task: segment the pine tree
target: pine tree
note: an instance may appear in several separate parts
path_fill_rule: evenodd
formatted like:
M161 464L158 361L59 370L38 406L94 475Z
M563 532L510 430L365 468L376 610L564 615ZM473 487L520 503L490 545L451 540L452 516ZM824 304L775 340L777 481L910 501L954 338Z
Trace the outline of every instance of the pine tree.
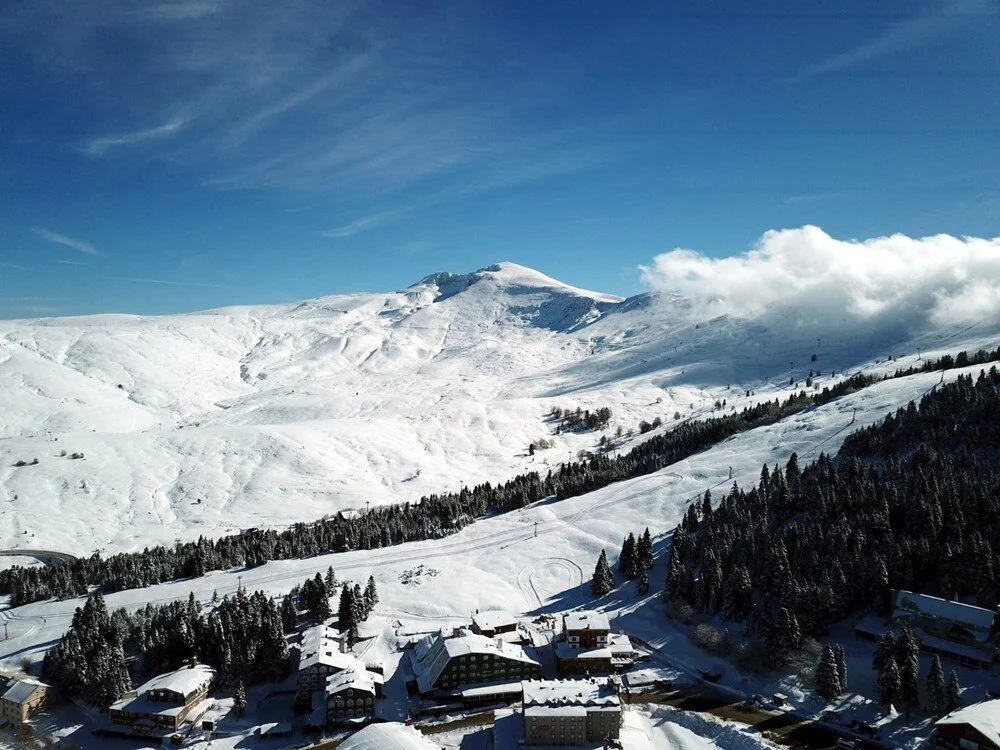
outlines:
M596 596L604 596L612 590L613 586L613 581L612 574L607 559L606 553L603 549L599 557L591 584L592 593Z
M247 707L245 688L241 679L236 685L234 693L234 698L233 707L239 717L243 716Z
M341 632L345 632L353 626L357 624L354 618L355 608L353 602L353 591L350 585L345 583L341 590L338 612L338 622Z
M374 607L379 601L375 581L373 576L370 576L363 594L364 598L366 613L366 618L373 611Z
M873 663L872 668L880 675L884 672L890 661L895 662L896 649L895 640L892 635L892 633L887 631L881 637L877 644L873 654Z
M878 686L881 702L887 709L893 705L899 695L900 689L900 676L894 657L888 660L885 665L883 670L878 674Z
M820 698L827 702L831 701L842 693L837 667L836 657L832 648L828 644L823 650L816 672L816 691Z
M783 666L791 656L802 644L802 637L798 622L794 615L790 614L786 608L782 607L768 629L766 640L772 663L776 666Z
M961 690L957 674L954 670L952 670L945 690L944 711L947 714L959 709L961 696Z
M931 664L926 683L929 706L932 716L937 717L944 715L946 702L946 688L943 670L939 656L935 654L932 659Z
M217 590L213 590L213 595L212 593L211 602L216 605L219 601L218 591Z
M667 572L664 589L664 599L668 601L674 601L679 598L683 575L682 565L679 555L677 545L672 542L670 550Z
M702 518L706 521L710 519L713 511L712 504L712 496L710 490L706 489L702 502Z
M898 668L900 681L899 698L905 707L907 720L909 719L910 711L918 706L919 700L919 644L911 628L905 622L901 625L899 637L896 642L896 664Z
M281 612L282 625L285 632L291 632L295 630L298 618L295 603L292 596L289 594L284 597L282 601Z
M648 526L642 536L638 541L636 546L637 554L637 566L642 569L649 570L654 566L654 560L653 547Z
M649 590L649 582L648 571L644 568L640 568L637 579L637 590L640 595L646 595Z
M636 576L638 564L635 534L631 533L624 539L618 562L619 573L627 579L632 579Z
M356 625L364 621L367 617L363 592L359 584L355 583L353 587L351 596L352 616L352 622Z
M331 565L329 566L324 581L328 596L333 596L337 586L337 581L335 573Z
M847 670L846 657L844 649L839 643L833 647L833 649L837 667L838 679L840 685L841 693L848 692Z

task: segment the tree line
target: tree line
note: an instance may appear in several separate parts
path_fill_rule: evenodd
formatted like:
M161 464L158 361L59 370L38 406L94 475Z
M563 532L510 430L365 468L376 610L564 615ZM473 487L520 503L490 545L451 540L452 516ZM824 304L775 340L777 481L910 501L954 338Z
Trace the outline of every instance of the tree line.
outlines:
M299 523L284 531L252 529L233 535L147 548L140 552L116 554L105 558L97 553L55 566L24 568L19 565L0 572L0 594L8 594L13 607L48 598L68 598L88 594L93 586L106 593L204 575L206 571L263 565L269 560L304 558L326 553L386 547L407 542L444 537L487 515L515 510L550 495L560 500L584 494L620 481L652 473L710 447L738 433L772 423L811 407L819 406L884 378L858 374L810 396L803 390L785 399L761 402L737 412L683 424L643 442L620 456L595 455L579 461L567 463L543 476L536 472L524 473L500 484L485 483L450 493L422 497L419 502L379 506L357 516L338 515L317 521ZM915 371L900 371L899 376L955 366L958 361L978 362L1000 360L1000 348L994 351L937 360Z
M1000 373L995 366L977 376L961 375L952 383L940 385L883 420L848 436L835 459L823 454L803 468L794 453L783 468L763 466L758 483L746 491L734 485L716 506L710 492L690 507L673 534L664 597L743 625L747 634L765 638L773 664L781 665L805 635L822 636L831 624L861 610L888 613L890 589L915 590L952 599L973 600L991 609L1000 598L1000 583L994 575L1000 565L1000 402Z

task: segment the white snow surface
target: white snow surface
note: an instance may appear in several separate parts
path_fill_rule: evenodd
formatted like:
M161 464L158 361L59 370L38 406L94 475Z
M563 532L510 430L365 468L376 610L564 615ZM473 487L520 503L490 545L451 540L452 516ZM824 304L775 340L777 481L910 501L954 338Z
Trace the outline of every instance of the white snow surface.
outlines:
M327 297L289 305L242 307L163 317L113 315L0 322L0 548L112 553L261 526L277 527L365 505L417 500L420 496L558 466L621 425L627 432L644 419L706 416L717 398L738 409L761 398L787 397L789 376L802 381L810 369L838 375L892 355L932 354L996 344L996 330L983 325L915 330L904 325L825 332L822 338L791 309L773 305L761 316L693 321L688 301L657 293L622 299L571 287L523 266L504 263L466 275L435 274L402 291ZM608 432L554 434L554 424L544 418L552 406L613 409L614 417ZM531 575L546 591L580 575L574 566L552 553ZM661 494L678 481L672 473L641 481ZM544 436L555 446L529 455L528 444ZM898 405L892 386L887 386L880 411ZM792 421L801 430L821 429L811 416ZM886 369L915 363L909 355ZM688 477L685 491L704 480ZM548 509L534 513L549 524ZM785 460L783 445L773 458Z

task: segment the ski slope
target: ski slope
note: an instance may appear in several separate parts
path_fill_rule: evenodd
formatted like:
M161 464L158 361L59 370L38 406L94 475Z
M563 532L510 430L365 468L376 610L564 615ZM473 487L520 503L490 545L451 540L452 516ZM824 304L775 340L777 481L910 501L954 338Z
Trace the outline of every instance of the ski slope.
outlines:
M260 526L277 527L371 504L408 501L468 484L500 481L528 469L546 470L595 448L602 432L556 434L547 414L552 407L612 408L614 417L606 434L634 430L641 420L706 417L717 399L739 409L759 399L787 396L789 377L803 382L810 369L824 371L817 384L830 383L829 373L868 367L890 355L945 352L997 343L995 325L926 329L902 324L854 327L848 320L804 320L795 310L773 305L756 315L699 320L688 301L656 292L625 299L574 288L522 266L504 263L466 275L436 274L398 292L343 295L278 306L243 307L164 317L104 316L0 322L0 549L42 549L78 554L124 551ZM554 562L529 577L541 598L574 576ZM529 456L527 445L544 436L555 446ZM625 437L617 446L625 450L637 439Z
M518 511L484 519L447 538L405 544L378 550L356 551L299 560L273 561L254 569L211 572L204 577L107 595L108 608L135 607L187 597L192 590L202 601L235 592L238 585L280 596L305 579L332 566L340 578L363 582L373 574L380 594L377 616L418 622L429 628L469 618L474 611L499 608L516 613L555 611L595 604L643 627L642 621L628 618L647 601L655 602L666 568L661 555L650 577L653 589L645 600L637 600L630 584L594 603L587 585L601 549L606 549L613 564L624 535L650 527L658 555L689 503L710 488L721 493L734 482L746 487L756 481L763 463L783 465L792 451L804 462L817 457L820 451L835 452L857 416L855 426L881 418L888 410L920 396L941 380L938 372L883 382L782 422L743 433L711 449L652 474L560 502L541 501ZM11 638L0 642L0 660L4 668L15 669L23 657L37 659L65 631L80 600L40 602L1 612ZM657 615L656 645L682 653L691 651L684 634L664 627ZM946 380L977 369L947 371Z

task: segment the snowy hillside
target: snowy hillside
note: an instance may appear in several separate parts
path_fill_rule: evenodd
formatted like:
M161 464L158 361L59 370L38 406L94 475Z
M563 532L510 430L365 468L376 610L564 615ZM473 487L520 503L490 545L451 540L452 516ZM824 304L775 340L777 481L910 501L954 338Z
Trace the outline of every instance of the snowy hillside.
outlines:
M995 330L984 326L913 328L886 316L878 326L857 327L847 319L805 320L796 309L774 305L755 316L701 318L687 301L658 292L622 299L570 287L525 267L504 263L467 275L435 274L400 292L329 297L283 306L245 307L166 317L103 316L0 322L0 548L50 549L78 553L125 550L255 526L283 525L350 508L399 501L555 465L595 446L602 432L559 433L545 416L553 406L612 409L610 431L635 429L640 420L708 414L717 398L737 407L787 389L790 376L803 382L810 369L828 374L872 365L872 360L930 350L949 352L994 343ZM527 444L545 437L555 446L529 456Z

